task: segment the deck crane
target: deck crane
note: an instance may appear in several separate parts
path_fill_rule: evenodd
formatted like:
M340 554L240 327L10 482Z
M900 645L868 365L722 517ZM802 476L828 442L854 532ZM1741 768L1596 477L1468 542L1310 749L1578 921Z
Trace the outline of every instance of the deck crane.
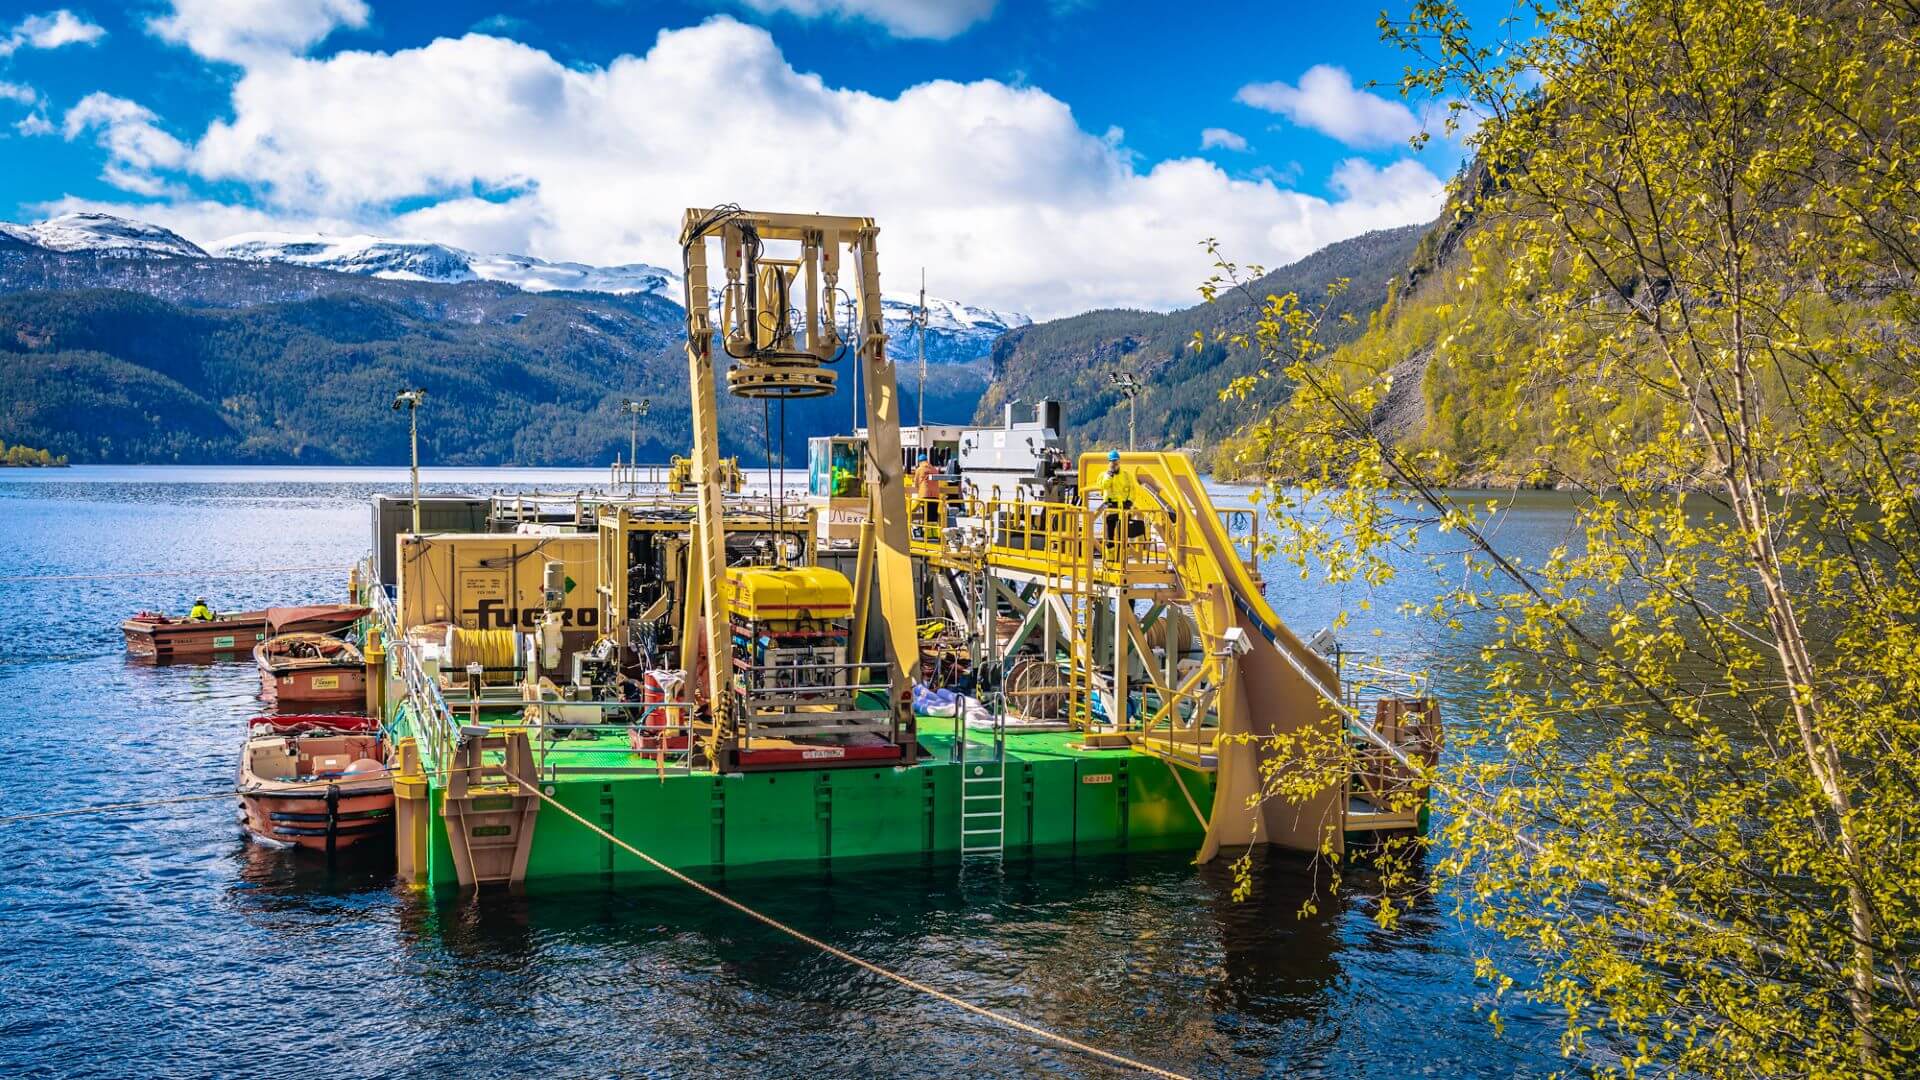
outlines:
M867 626L876 616L885 641L885 693L890 737L909 762L916 751L910 689L918 666L906 483L900 463L900 404L893 362L886 356L875 221L863 217L755 212L725 206L687 209L681 234L693 433L693 478L697 493L694 545L699 595L684 606L684 641L704 650L707 700L714 719L709 753L719 769L736 760L745 720L727 659L735 651L726 611L735 591L727 567L715 365L717 346L726 356L725 386L737 397L775 401L832 395L836 387L835 363L850 357L859 366L869 432L866 466L870 507L856 558L847 653L838 673L844 686L865 682ZM833 317L845 268L856 319L845 340ZM709 272L710 246L718 241L723 271L717 328Z

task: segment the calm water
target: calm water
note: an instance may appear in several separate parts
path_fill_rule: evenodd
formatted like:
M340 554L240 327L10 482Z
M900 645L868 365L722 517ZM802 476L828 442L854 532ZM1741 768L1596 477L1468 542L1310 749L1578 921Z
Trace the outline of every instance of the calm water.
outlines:
M0 827L0 1076L680 1075L717 1070L772 1075L1110 1075L1112 1070L991 1026L816 953L670 884L461 899L399 890L376 858L337 866L248 844L224 800ZM1280 859L1262 868L1256 897L1236 904L1224 872L1173 855L972 867L880 867L795 879L726 879L725 889L834 944L980 1003L1178 1071L1210 1076L1430 1077L1535 1075L1560 1067L1552 1017L1510 1012L1500 1037L1474 1011L1487 994L1471 977L1473 955L1502 946L1457 923L1444 896L1420 905L1391 933L1373 925L1362 879L1306 921L1295 916L1310 887L1304 866ZM367 548L368 494L404 488L404 470L91 468L0 475L0 696L0 815L210 791L229 785L246 719L261 710L250 665L146 668L124 660L116 623L143 606L181 611L202 591L221 609L345 599L344 569L217 577L217 570L347 565ZM432 491L574 488L599 481L599 472L430 472ZM1374 596L1374 611L1348 636L1366 650L1415 659L1440 648L1392 618L1393 597ZM1310 633L1355 596L1307 593L1276 567L1272 595L1283 616ZM1565 529L1564 513L1550 500L1516 509L1507 539L1550 547ZM26 581L23 577L184 571L205 576Z

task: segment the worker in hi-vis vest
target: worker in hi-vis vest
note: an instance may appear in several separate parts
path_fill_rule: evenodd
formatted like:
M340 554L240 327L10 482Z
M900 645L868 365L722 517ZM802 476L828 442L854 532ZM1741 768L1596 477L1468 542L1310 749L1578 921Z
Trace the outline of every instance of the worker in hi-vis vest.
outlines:
M188 617L190 621L213 621L215 617L204 597L196 599Z
M936 526L943 517L940 504L941 490L939 473L924 451L918 454L918 463L912 475L914 493L919 497L922 525L929 527Z
M1096 482L1095 489L1101 496L1108 559L1117 557L1123 515L1127 517L1126 534L1129 540L1144 535L1144 522L1122 512L1134 509L1137 487L1132 477L1121 468L1119 451L1115 450L1108 453L1108 468Z

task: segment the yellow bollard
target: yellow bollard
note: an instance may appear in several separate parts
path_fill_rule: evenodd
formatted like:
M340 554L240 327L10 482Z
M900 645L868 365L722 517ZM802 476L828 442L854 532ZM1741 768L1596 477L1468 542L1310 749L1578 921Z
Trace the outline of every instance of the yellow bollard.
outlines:
M398 740L394 760L396 866L398 879L417 888L427 886L429 878L429 846L431 822L431 799L428 782L420 763L416 741L411 737Z
M379 626L369 623L366 633L366 640L363 653L365 666L365 707L368 715L383 720L387 685L386 662L383 643Z

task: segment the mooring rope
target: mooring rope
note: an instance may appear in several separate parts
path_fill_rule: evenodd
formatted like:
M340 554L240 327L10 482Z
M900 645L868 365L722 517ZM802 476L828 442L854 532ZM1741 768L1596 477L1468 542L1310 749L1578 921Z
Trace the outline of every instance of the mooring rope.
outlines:
M110 804L105 804L62 810L0 817L0 826L29 821L177 804L198 802L235 797L237 791L223 791L217 793Z
M0 826L30 821L131 810L170 805L202 802L261 793L235 789L205 794L188 795L118 803L99 804L67 809L0 817ZM389 767L380 770L354 774L351 778L336 780L319 780L279 785L272 791L310 790L323 792L330 785L355 783L371 779L378 779L394 775L393 769Z
M346 565L316 565L309 566L275 567L219 570L165 571L53 575L22 575L0 576L0 582L25 582L158 578L241 576L298 572L337 571L349 569Z
M1122 1067L1171 1080L1189 1080L1184 1075L1078 1041L999 1012L975 1004L864 959L807 934L753 908L665 864L595 824L520 777L508 772L507 778L583 826L665 874L711 898L763 924L841 960L913 990L999 1024Z

